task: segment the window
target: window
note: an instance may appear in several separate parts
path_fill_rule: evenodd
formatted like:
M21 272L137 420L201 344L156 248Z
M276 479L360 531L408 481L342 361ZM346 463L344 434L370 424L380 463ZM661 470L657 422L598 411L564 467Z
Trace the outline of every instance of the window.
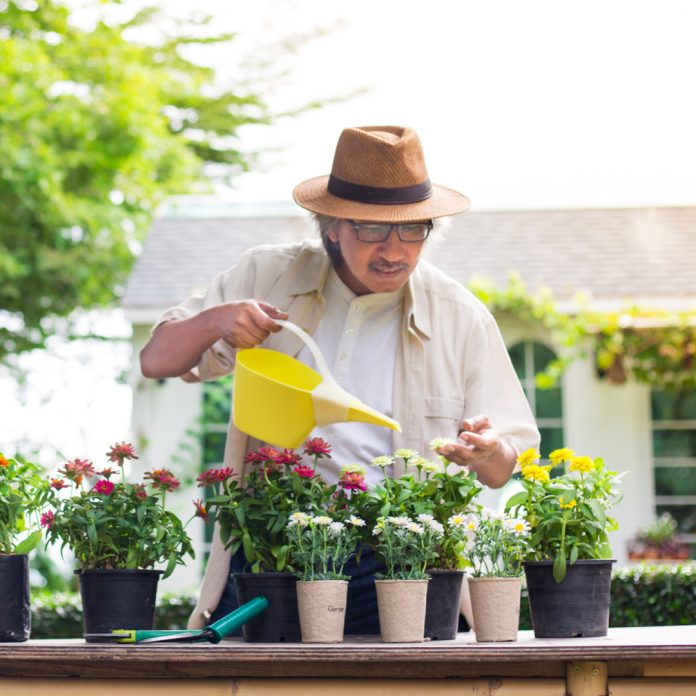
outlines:
M656 515L668 512L678 521L678 530L685 541L696 544L696 391L672 392L653 391L651 395L652 433Z
M519 378L536 419L541 435L541 442L540 451L543 457L547 457L550 452L564 446L562 395L562 388L558 386L548 389L541 389L536 386L535 375L545 369L547 365L557 357L551 349L542 343L528 341L512 345L508 351L514 367Z

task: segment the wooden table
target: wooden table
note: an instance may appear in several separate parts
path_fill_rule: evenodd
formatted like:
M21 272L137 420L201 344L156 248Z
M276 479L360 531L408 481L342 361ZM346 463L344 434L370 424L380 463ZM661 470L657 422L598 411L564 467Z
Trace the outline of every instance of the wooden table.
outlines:
M142 646L87 644L79 640L38 640L18 644L0 643L0 696L85 696L93 694L127 696L342 696L459 696L480 695L503 696L585 696L696 695L696 626L609 629L608 637L558 640L534 639L532 632L522 630L516 643L476 643L473 634L460 634L456 640L415 644L385 644L366 637L349 638L343 644L260 644L229 640L219 644L165 644Z

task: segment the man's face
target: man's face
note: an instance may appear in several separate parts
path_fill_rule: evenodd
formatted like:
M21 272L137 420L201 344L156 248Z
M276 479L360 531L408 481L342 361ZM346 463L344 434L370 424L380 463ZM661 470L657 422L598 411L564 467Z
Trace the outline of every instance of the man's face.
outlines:
M384 242L365 242L358 240L354 229L348 221L339 221L326 232L330 240L338 244L345 264L336 270L343 282L357 295L398 291L406 282L418 263L424 242L402 242L393 228Z

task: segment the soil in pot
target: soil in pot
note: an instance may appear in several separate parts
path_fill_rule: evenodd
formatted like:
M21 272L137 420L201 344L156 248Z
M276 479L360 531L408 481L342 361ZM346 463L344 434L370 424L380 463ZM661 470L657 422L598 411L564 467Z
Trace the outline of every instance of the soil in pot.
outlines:
M599 637L607 635L609 616L612 565L615 559L590 559L577 561L572 565L568 565L565 579L557 584L552 573L553 561L524 562L524 566L529 598L531 616L535 637L543 638Z
M463 571L449 570L429 570L430 580L428 584L426 608L425 629L425 637L434 640L451 640L456 638L459 622L462 584L464 575Z
M245 642L301 642L301 632L299 619L295 576L290 573L237 573L233 575L239 606L258 596L264 596L268 601L268 608L258 616L245 623L242 629Z
M22 642L29 640L31 623L28 556L24 554L17 555L0 555L0 642Z
M115 629L153 629L158 580L163 571L146 569L91 569L75 571L79 577L83 611L84 634L108 633ZM86 642L112 642L107 639L97 639L91 638Z

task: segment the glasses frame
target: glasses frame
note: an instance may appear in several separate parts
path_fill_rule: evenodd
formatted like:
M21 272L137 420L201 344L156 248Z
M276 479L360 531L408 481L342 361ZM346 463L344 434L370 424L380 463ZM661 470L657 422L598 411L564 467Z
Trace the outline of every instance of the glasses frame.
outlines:
M387 241L392 231L395 231L399 240L403 243L422 243L427 239L434 226L433 220L428 220L423 222L403 223L394 224L390 223L379 223L357 222L353 220L345 220L354 230L357 239L361 242L371 244L383 243ZM361 239L360 234L360 225L371 225L388 227L388 231L385 237L379 240L369 240ZM423 239L415 240L402 239L400 231L402 226L421 224L427 225L427 229Z

